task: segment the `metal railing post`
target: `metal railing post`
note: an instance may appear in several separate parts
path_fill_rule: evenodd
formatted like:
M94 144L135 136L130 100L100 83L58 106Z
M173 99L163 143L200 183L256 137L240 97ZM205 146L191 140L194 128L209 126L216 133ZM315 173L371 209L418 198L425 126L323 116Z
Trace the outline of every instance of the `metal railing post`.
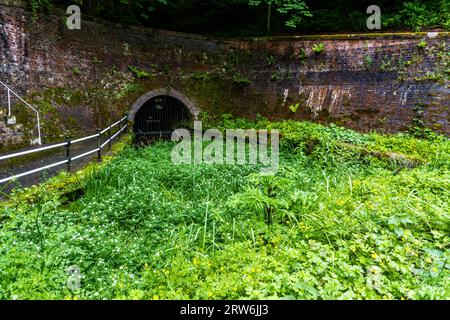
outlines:
M40 124L40 115L38 110L34 107L28 103L23 99L16 93L12 90L4 83L1 81L0 80L0 84L8 90L8 95L12 94L17 98L23 103L25 104L25 106L32 110L36 113L37 123L38 135L38 139L37 141L39 145L42 145L42 140ZM10 112L10 110L7 111ZM10 113L9 116L11 115Z
M98 133L97 140L97 146L98 150L97 157L97 161L100 162L102 161L101 156L101 133L100 129L97 129L97 135Z
M117 132L113 135L112 134L113 125L111 125L103 130L97 129L97 133L92 135L81 138L70 140L67 136L64 142L33 149L0 156L0 161L18 157L58 148L65 148L65 160L54 163L5 178L0 178L0 184L43 171L60 166L66 165L69 172L71 171L72 163L75 161L97 153L98 162L102 162L102 151L108 143L111 151L112 149L112 140L121 134L121 131ZM70 148L72 144L76 144L88 140L94 139L95 137L97 140L97 148L78 155L71 156L71 152ZM127 129L128 125L126 117L114 123L114 127L120 125L121 130ZM108 131L109 139L102 143L102 135Z
M124 120L120 119L119 128L119 141L122 135L122 121Z
M71 142L66 136L66 153L67 165L67 169L69 173L71 170L71 166L70 149Z
M38 111L36 110L37 123L38 137L38 145L42 145L43 142L42 141L41 129L40 120L40 115Z
M10 90L11 89L7 88L7 92L8 104L8 117L10 117L12 112L11 109L11 99Z
M111 135L111 133L112 129L110 125L108 131L108 148L111 153L112 146Z

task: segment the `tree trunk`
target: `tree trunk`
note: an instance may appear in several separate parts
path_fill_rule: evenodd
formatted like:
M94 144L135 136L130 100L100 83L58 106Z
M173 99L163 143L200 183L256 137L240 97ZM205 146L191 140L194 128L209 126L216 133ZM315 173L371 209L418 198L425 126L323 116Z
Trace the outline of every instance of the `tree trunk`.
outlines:
M86 11L87 14L91 16L95 16L97 9L97 4L96 0L88 0L84 2Z
M270 35L271 27L271 23L272 7L272 3L270 3L268 4L267 21L267 35Z

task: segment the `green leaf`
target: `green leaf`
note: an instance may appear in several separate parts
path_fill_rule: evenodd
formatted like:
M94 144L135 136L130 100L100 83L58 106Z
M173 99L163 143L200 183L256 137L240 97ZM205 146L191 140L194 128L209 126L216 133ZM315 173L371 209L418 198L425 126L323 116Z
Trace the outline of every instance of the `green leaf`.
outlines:
M402 237L404 234L404 230L400 228L395 228L394 231L398 237Z
M300 106L300 103L295 104L291 105L290 104L289 109L294 113L296 113L298 110Z

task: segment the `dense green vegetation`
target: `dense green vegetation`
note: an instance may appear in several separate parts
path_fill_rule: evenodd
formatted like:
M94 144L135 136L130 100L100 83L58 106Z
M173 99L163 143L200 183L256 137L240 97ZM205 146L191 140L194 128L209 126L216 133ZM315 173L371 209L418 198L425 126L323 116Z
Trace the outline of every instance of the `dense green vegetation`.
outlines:
M180 31L227 36L245 36L266 35L269 28L273 34L296 33L303 32L307 33L322 32L355 31L367 31L366 22L369 15L365 11L374 1L359 1L343 0L337 1L325 0L321 1L295 0L195 0L188 1L174 0L110 0L106 1L94 0L80 0L76 1L62 0L30 0L30 7L36 12L49 9L54 6L66 6L75 2L81 5L83 13L126 24L141 25ZM425 28L440 27L450 29L450 2L446 0L414 0L404 1L380 0L376 3L381 9L383 30L395 30L399 29L417 31Z
M74 177L61 175L49 184L19 192L0 210L0 299L36 299L98 299L102 298L167 299L197 298L202 299L268 298L307 299L440 299L450 298L450 251L449 188L450 144L447 138L432 136L427 140L420 140L405 134L392 135L362 134L334 126L325 127L307 122L269 122L261 118L257 124L227 116L215 126L243 128L249 127L279 129L282 135L280 169L276 175L261 175L258 166L204 165L172 165L170 158L173 143L162 142L143 149L128 147L114 160L99 168ZM67 289L68 267L79 266L82 275L80 291ZM70 178L71 192L64 183ZM66 187L58 191L58 183Z

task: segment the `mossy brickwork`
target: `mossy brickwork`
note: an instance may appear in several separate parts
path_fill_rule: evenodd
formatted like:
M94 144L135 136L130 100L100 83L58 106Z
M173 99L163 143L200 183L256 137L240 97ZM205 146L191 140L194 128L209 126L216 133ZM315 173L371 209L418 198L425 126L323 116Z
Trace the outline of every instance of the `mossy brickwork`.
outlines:
M86 131L90 132L127 112L135 100L150 90L161 88L173 88L189 97L201 111L211 117L219 117L223 112L255 119L259 115L274 119L307 119L325 123L333 122L364 131L371 130L396 131L407 130L414 124L416 105L425 105L421 120L424 126L449 134L449 37L447 33L430 34L418 33L301 36L248 39L209 39L202 36L116 25L84 17L81 30L69 30L65 27L64 12L55 11L49 15L33 17L24 7L11 5L2 5L0 0L0 68L2 79L37 105L43 114L44 135L47 142L59 140L64 136L75 136ZM19 112L18 119L26 122L27 117ZM32 123L24 123L27 132L33 127ZM4 97L0 97L0 104L4 106Z

